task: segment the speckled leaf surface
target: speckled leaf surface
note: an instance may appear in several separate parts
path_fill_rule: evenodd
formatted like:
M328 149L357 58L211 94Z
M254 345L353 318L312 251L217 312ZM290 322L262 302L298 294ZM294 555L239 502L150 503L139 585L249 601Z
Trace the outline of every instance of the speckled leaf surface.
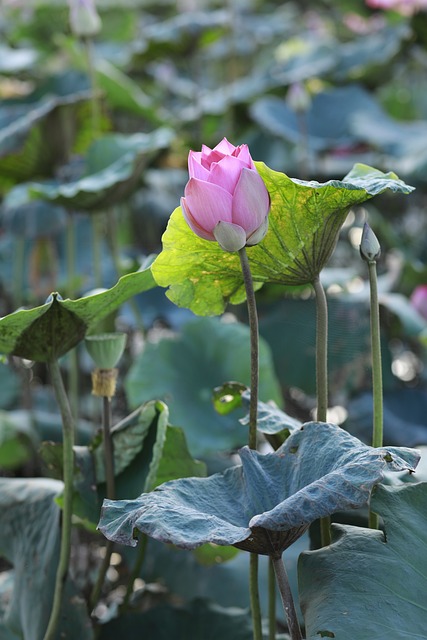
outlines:
M386 470L414 469L419 459L418 452L408 449L375 449L365 445L335 425L311 422L304 425L290 436L276 452L264 455L244 447L240 452L242 464L207 478L190 478L169 482L134 500L104 501L99 529L110 539L125 544L135 546L134 529L138 530L160 541L191 549L208 542L222 545L246 543L249 538L256 538L260 529L289 533L292 542L316 519L333 513L340 509L355 508L366 504L373 486L380 481Z
M409 193L414 189L400 180L393 172L385 173L362 164L355 165L342 181L332 180L325 183L307 182L290 178L286 175L272 170L262 163L255 164L271 196L271 210L269 216L269 230L263 241L256 246L247 248L255 288L260 288L265 282L291 285L299 285L313 282L327 262L334 248L339 231L351 206L361 203L388 189L394 192ZM201 315L213 315L222 313L227 303L239 303L246 299L238 254L224 252L217 243L204 240L195 235L186 224L179 206L172 214L163 237L163 248L153 265L153 274L159 286L168 287L167 296L178 306L190 308L194 313Z

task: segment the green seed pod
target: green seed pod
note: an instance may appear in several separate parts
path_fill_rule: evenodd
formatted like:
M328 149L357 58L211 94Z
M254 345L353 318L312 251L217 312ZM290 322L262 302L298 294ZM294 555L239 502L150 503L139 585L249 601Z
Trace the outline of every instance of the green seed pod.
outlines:
M86 337L85 342L86 347L97 368L106 370L107 369L112 369L116 366L124 351L126 344L126 334L116 332L118 333L107 333L96 335Z

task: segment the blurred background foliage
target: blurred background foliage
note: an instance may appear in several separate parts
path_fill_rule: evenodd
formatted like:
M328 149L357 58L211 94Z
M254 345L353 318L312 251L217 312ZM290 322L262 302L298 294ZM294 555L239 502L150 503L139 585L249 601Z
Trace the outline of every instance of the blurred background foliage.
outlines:
M171 212L179 203L187 177L187 150L216 145L224 135L234 144L249 143L252 157L295 178L323 181L342 178L357 161L393 172L417 189L410 197L384 195L350 211L329 265L322 275L330 306L330 419L367 442L372 420L370 387L369 298L365 267L357 252L363 223L368 220L383 246L379 269L385 399L385 442L409 446L427 444L426 342L427 305L412 296L415 289L427 282L427 11L390 2L389 9L374 8L361 0L284 2L277 0L97 0L102 29L90 42L71 34L66 0L3 0L0 12L0 315L6 315L19 307L39 306L53 290L73 299L113 285L120 276L137 270L147 257L161 250L161 237ZM243 353L247 334L245 308L229 308L223 319L194 318L190 311L173 306L158 286L137 296L107 319L99 329L126 331L129 343L121 363L118 393L113 405L116 423L142 401L163 399L169 406L171 421L184 430L189 452L205 460L209 473L231 464L234 449L246 442L246 432L235 417L217 415L212 407L211 389L232 378L248 384L248 362L231 352ZM313 417L315 384L314 364L315 304L310 289L266 286L257 292L262 340L261 400L273 400L302 421ZM47 471L38 452L41 441L61 439L60 420L43 366L12 358L0 366L0 475L7 477L39 476ZM214 626L223 606L247 606L245 580L238 576L247 569L238 556L223 566L221 555L178 553L154 546L146 572L154 584L144 582L135 597L156 602L172 595L182 602L201 594L219 603L209 611ZM99 428L99 407L90 393L90 361L82 346L62 360L78 420L78 445L91 443ZM230 613L228 637L250 638ZM116 574L109 578L113 591L123 578L125 558L119 558ZM99 617L111 617L117 595L105 603ZM72 358L78 358L78 381L73 383ZM237 585L224 590L232 568ZM200 566L216 564L207 574ZM116 632L105 627L106 639ZM185 577L177 584L176 572Z

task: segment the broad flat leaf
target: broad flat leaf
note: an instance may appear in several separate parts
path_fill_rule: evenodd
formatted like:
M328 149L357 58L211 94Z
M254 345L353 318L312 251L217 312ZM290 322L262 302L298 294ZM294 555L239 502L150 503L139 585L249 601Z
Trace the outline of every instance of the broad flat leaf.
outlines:
M193 459L189 454L183 431L179 428L169 425L169 409L163 402L151 401L142 406L137 418L128 424L120 425L112 429L114 451L117 492L119 496L137 495L142 491L147 492L152 490L158 485L168 480L194 475L199 476L206 476L206 469L204 464ZM97 483L105 482L103 451L101 446L97 446L94 451Z
M5 74L14 74L29 70L34 67L39 58L39 54L36 49L28 48L12 48L2 44L0 47L0 73Z
M161 128L149 133L139 133L131 135L115 134L106 135L94 142L92 146L88 149L84 174L78 179L70 182L41 184L33 183L29 185L30 194L35 198L48 200L71 209L93 210L104 209L124 200L135 190L140 181L143 168L153 155L169 146L174 136L172 130L165 128Z
M272 203L269 218L269 232L259 245L247 249L253 277L256 289L265 282L292 285L312 283L326 264L334 248L338 233L351 206L361 203L389 188L393 192L409 193L413 188L404 183L392 172L385 174L378 170L358 163L342 181L332 180L323 184L292 179L282 173L275 172L262 163L257 163L257 168L270 193ZM204 240L195 235L186 224L179 206L172 214L163 237L163 250L155 261L152 268L154 277L160 286L169 287L166 295L178 306L186 307L200 315L213 315L222 313L227 303L239 303L246 299L238 254L224 252L217 243Z
M197 599L185 607L173 607L169 605L163 605L155 607L144 613L128 614L112 621L103 626L99 640L115 640L119 637L125 637L131 639L140 637L142 629L147 638L159 640L214 640L218 638L222 640L252 640L253 636L251 621L246 610L236 608L228 609L201 599ZM279 636L283 640L286 636Z
M418 452L409 449L387 448L375 449L365 445L335 425L311 422L304 425L290 436L276 452L264 455L246 447L240 450L242 464L207 478L188 478L165 483L151 493L143 494L135 500L104 501L99 528L110 539L120 543L135 546L134 529L138 530L160 541L188 549L193 549L205 543L224 545L232 544L254 553L267 554L281 552L305 532L310 523L319 518L347 508L356 508L366 504L373 486L381 480L386 470L413 470L419 459Z
M296 299L288 298L258 305L260 318L259 326L261 335L269 344L272 351L276 374L283 388L295 387L310 395L316 394L315 356L316 330L316 303L313 297L306 299ZM365 383L367 370L371 362L369 302L352 295L346 296L328 296L329 332L329 384L332 397L337 394L358 392ZM385 388L395 385L396 379L391 373L392 356L388 342L388 336L384 336L382 343L382 352L384 379L383 383Z
M123 72L104 57L96 57L94 63L97 85L106 97L108 104L115 108L130 112L155 124L160 124L167 121L163 109L154 104L152 100L131 77ZM83 71L87 71L87 61L84 49L78 46L74 38L61 37L59 41L67 50L75 65Z
M351 124L358 114L363 113L369 118L379 119L383 113L381 108L371 94L358 85L349 85L321 92L315 94L308 110L303 116L306 120L307 138L305 143L311 151L322 152L336 148L350 147L359 143L361 138L354 131ZM301 116L291 109L289 105L280 98L273 96L263 96L252 105L251 114L256 122L273 134L277 135L294 144L302 143Z
M49 175L54 165L64 160L70 150L69 146L73 142L68 133L74 129L69 121L71 117L75 120L80 104L87 102L90 97L90 92L86 89L72 94L57 96L47 95L34 102L4 103L0 109L0 169L2 176L2 180L6 178L12 181L22 181L27 180L35 176ZM63 129L68 121L67 132Z
M229 449L247 443L247 429L238 424L239 415L219 416L212 405L212 390L225 380L238 380L245 384L250 382L249 328L245 325L236 323L225 323L215 318L196 318L185 324L177 338L165 338L156 343L147 342L143 351L131 367L125 381L125 388L130 405L134 407L145 401L155 398L165 401L169 407L172 424L180 426L184 429L190 450L196 457L220 449ZM260 397L265 400L274 399L278 405L281 401L281 394L275 378L270 351L262 340L260 346Z
M285 431L288 435L301 427L302 422L290 416L278 408L273 402L271 403L258 402L257 409L257 430L267 435L274 435ZM250 391L245 391L242 398L244 405L249 409L250 395ZM249 414L239 421L243 424L249 424Z
M106 291L75 300L61 300L55 292L44 305L28 310L19 310L0 319L0 352L20 356L27 359L43 362L48 362L63 355L81 341L90 327L109 314L131 297L156 286L149 267L142 270L126 275L119 279L116 285Z
M427 444L427 392L425 388L395 387L384 393L384 440L389 444L400 446L417 446L421 444ZM373 410L373 398L371 392L364 392L352 398L348 404L348 417L345 424L346 429L366 442L370 441L372 434Z
M3 622L27 640L40 640L44 635L50 613L53 595L56 569L59 553L60 527L60 511L55 499L62 490L62 482L43 478L31 479L8 479L0 479L0 552L14 567L14 589L12 601ZM79 638L83 640L91 640L93 635L90 621L82 599L76 593L71 584L67 583L64 596L59 633L62 638Z
M18 467L30 459L35 453L38 443L38 438L33 425L21 420L9 412L0 411L0 469L12 469Z
M347 526L334 526L334 541L328 548L302 554L299 567L299 579L302 607L306 621L307 640L317 640L321 637L344 638L363 640L370 638L377 640L404 640L427 637L426 614L427 556L425 552L427 544L427 482L397 486L379 486L372 498L372 508L381 515L384 522L385 532Z

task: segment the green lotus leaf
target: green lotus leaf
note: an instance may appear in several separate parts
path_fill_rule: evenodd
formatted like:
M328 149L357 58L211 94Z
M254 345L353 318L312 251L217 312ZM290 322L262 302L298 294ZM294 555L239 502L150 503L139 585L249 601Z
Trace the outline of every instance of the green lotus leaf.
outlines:
M351 206L361 203L388 189L394 192L409 193L414 189L400 180L393 172L386 173L358 163L342 181L332 180L325 183L309 182L290 178L284 174L272 170L262 163L255 163L271 196L271 209L269 217L269 230L263 241L256 246L247 248L255 288L259 288L266 282L288 285L299 285L312 283L326 264L335 246L337 236ZM240 303L246 298L238 254L224 252L217 243L204 240L195 235L186 224L180 206L172 214L163 237L163 249L153 264L153 276L160 286L169 287L166 295L178 306L190 308L194 313L201 315L213 315L222 313L227 303Z
M389 486L379 485L372 497L371 506L383 519L385 532L350 526L333 525L333 543L328 548L301 554L299 566L299 581L302 607L306 624L307 640L317 640L321 637L386 640L403 640L426 637L426 612L425 597L427 581L427 483L420 483Z
M131 297L155 287L149 266L143 270L128 274L119 279L116 285L106 291L75 300L62 300L57 293L53 293L45 304L29 310L19 310L0 319L0 352L19 356L30 360L49 362L63 355L81 341L90 327L98 323L100 319L108 315Z
M194 318L183 326L179 336L163 338L156 343L149 342L130 368L125 380L125 388L130 405L134 407L153 398L161 399L168 404L172 423L180 426L184 429L191 453L196 456L202 456L213 451L227 450L243 445L247 440L247 429L238 423L239 415L217 415L212 402L212 390L225 380L237 380L250 384L250 356L249 349L250 339L248 326L238 323L227 323L215 318ZM273 399L279 404L281 400L281 393L273 370L271 351L262 339L260 345L260 397L265 400Z
M60 510L55 500L64 488L62 482L44 478L19 479L15 478L1 478L0 483L0 554L14 566L14 584L12 598L3 622L5 627L17 632L17 637L32 640L39 640L44 637L51 610L60 542ZM83 640L93 640L93 632L83 599L68 579L65 586L58 632L58 637L74 637ZM1 625L0 620L0 632L3 639Z
M86 89L67 95L46 95L33 102L5 103L0 107L0 172L1 176L0 187L7 181L13 182L31 179L34 175L43 176L49 175L55 165L62 161L69 152L66 143L70 144L68 129L66 134L64 130L64 122L69 121L71 116L76 119L80 105L90 100L90 92ZM50 141L47 145L46 140L48 135ZM67 118L59 115L66 113Z
M119 543L135 546L137 542L134 536L135 529L165 543L172 543L179 547L193 549L205 543L232 545L251 552L268 555L280 553L302 535L312 521L340 510L361 507L367 503L372 487L381 481L386 471L414 470L419 458L417 451L401 448L373 448L365 445L342 429L331 424L310 422L294 432L276 452L264 455L245 447L239 451L242 464L206 478L188 478L165 483L152 492L143 494L135 500L104 501L99 527L106 537Z
M28 187L32 198L45 199L70 209L93 210L104 209L124 200L136 189L139 183L143 169L151 158L161 150L169 146L174 136L173 132L166 128L161 128L149 133L139 133L131 135L117 134L108 134L97 140L92 144L87 153L84 173L80 178L70 182L58 183L33 183Z

